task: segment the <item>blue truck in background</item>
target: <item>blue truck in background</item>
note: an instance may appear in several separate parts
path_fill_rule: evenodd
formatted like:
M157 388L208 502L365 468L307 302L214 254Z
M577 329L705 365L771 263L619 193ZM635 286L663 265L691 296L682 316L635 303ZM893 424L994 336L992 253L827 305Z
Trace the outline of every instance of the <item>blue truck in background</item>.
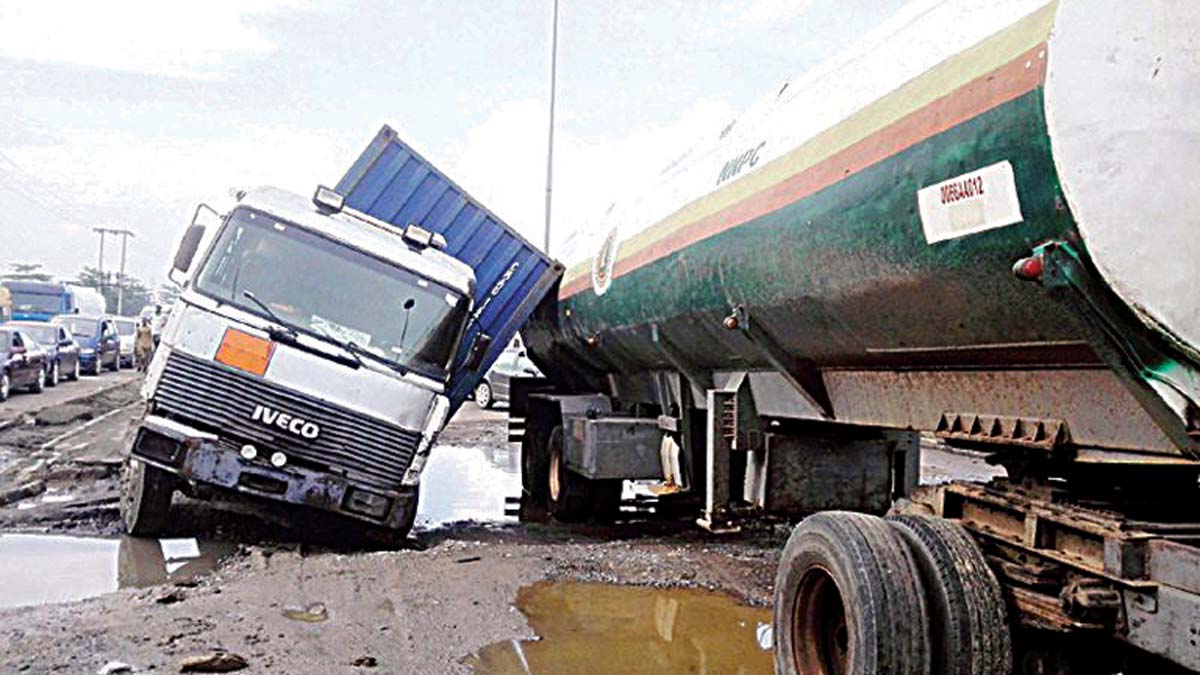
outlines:
M7 279L0 282L8 290L11 313L10 320L48 321L59 315L84 313L98 316L105 313L104 299L95 289L79 287L60 281L46 281Z
M170 277L183 287L142 386L147 405L124 469L121 509L129 534L155 536L166 528L175 490L202 497L231 492L331 512L368 523L389 538L406 536L416 517L421 472L443 427L561 275L563 269L384 127L334 189L319 186L311 198L269 187L240 193L238 203L225 215L201 204L177 251ZM212 225L200 224L205 212L218 216Z

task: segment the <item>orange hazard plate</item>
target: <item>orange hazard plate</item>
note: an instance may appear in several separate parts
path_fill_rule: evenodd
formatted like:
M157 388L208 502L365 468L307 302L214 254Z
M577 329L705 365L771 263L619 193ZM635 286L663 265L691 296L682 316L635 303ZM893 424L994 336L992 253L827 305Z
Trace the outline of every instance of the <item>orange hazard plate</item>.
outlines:
M275 343L270 340L258 337L233 328L227 328L215 357L217 362L261 376L264 375L273 355Z

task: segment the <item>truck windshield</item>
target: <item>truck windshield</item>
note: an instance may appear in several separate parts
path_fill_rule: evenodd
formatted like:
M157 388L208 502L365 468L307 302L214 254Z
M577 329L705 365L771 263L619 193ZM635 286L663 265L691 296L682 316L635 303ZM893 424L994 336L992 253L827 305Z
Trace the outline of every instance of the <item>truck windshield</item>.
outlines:
M444 378L467 314L467 299L461 294L422 276L260 212L242 208L235 210L223 228L197 278L195 288L203 294L270 320L260 307L243 295L248 290L291 327L318 337L326 336L358 346L359 351L438 379Z
M12 293L12 306L14 310L25 312L35 312L56 314L61 311L62 301L62 294L46 294L18 291Z

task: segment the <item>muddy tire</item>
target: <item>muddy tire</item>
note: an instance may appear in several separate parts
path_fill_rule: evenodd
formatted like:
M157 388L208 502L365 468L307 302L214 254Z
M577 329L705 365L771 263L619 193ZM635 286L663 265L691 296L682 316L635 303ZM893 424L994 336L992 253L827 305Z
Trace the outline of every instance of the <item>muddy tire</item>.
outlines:
M33 393L41 393L45 390L46 384L46 374L44 369L40 369L35 380L29 387L29 391Z
M172 496L175 486L175 477L168 472L136 459L128 458L123 467L121 490L121 513L127 533L134 536L154 536L163 532L167 525Z
M1004 675L1011 672L1012 645L1005 604L1000 585L974 541L962 526L952 521L929 516L901 515L889 517L888 522L907 543L915 558L924 588L931 631L931 655L933 672L949 675Z
M809 516L795 528L783 552L776 579L774 600L775 672L784 675L840 675L844 673L914 675L930 673L929 626L916 563L903 538L882 518L856 513L832 511Z
M487 381L481 381L476 387L474 391L474 399L476 403L480 408L489 409L492 407L494 402L492 389L490 385Z
M563 522L579 522L587 519L592 513L591 481L571 471L567 468L564 456L564 441L565 433L562 426L557 426L552 430L547 445L549 460L547 475L548 481L547 492L549 513L556 519Z

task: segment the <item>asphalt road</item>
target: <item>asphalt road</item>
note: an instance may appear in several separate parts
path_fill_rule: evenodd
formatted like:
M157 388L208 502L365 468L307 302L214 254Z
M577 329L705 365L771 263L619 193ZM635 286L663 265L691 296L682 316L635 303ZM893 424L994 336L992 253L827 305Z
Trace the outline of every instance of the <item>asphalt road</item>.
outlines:
M66 403L78 398L85 397L139 378L142 375L132 368L114 373L104 372L99 376L83 375L77 382L63 381L57 387L47 388L40 394L34 394L22 391L14 391L7 402L0 403L0 426L4 426L6 422L26 414L36 413L42 409Z

